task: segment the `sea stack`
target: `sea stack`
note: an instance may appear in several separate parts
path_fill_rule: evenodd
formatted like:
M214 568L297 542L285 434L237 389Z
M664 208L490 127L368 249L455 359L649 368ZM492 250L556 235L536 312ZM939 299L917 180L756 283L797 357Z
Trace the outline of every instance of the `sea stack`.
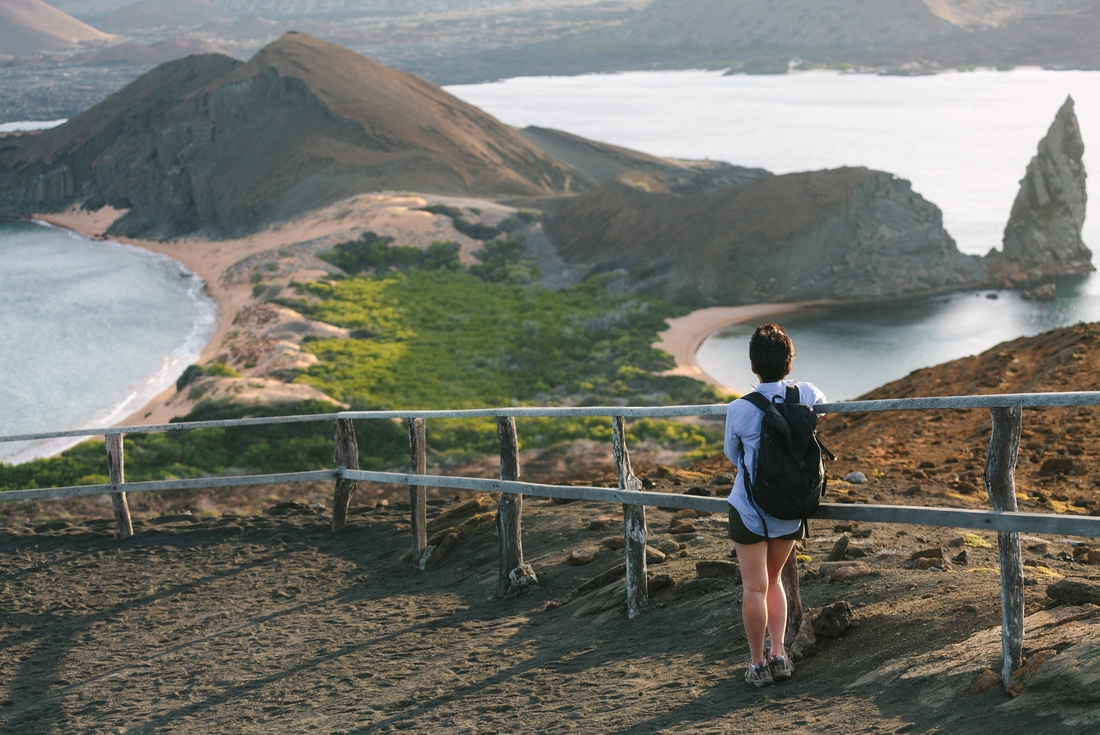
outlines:
M1016 285L1023 285L1022 275L1031 283L1051 277L1096 270L1091 263L1091 252L1083 243L1081 235L1086 212L1086 175L1082 159L1084 148L1072 97L1067 97L1045 137L1039 143L1037 155L1030 162L1016 198L1005 231L1003 243L1003 257Z

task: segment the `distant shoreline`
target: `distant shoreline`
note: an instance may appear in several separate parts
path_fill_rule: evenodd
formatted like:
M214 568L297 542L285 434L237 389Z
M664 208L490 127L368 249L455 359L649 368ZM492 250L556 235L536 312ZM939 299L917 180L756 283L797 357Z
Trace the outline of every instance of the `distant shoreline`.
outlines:
M684 376L705 382L725 392L735 394L740 392L722 384L703 370L696 362L696 353L704 341L712 334L726 327L797 311L820 302L792 302L788 303L769 303L739 306L711 307L696 310L684 316L667 320L670 328L658 334L659 340L651 346L669 353L675 359L676 367L662 374Z

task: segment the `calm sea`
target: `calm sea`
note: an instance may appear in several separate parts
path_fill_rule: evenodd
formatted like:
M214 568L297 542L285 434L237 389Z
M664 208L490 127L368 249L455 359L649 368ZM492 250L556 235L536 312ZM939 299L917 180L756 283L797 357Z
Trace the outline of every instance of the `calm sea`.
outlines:
M0 435L40 432L109 425L132 413L173 383L186 366L195 361L215 329L217 306L204 292L204 284L190 271L170 258L116 243L89 240L60 229L24 222L0 222ZM77 442L69 439L44 442L0 445L0 461L12 463L52 454Z
M663 156L718 159L780 173L855 165L885 170L912 181L914 189L943 209L945 225L963 252L978 254L1000 247L1003 229L1025 168L1066 96L1072 94L1086 147L1085 169L1100 173L1100 72L1016 70L1010 72L976 71L920 77L893 77L820 71L776 76L726 76L710 71L640 72L572 77L517 78L489 84L454 86L448 90L513 125L550 127ZM1012 294L964 294L875 309L850 308L785 317L798 349L794 375L818 383L831 399L848 399L921 367L979 352L1001 341L1076 322L1100 320L1100 277L1059 283L1058 299L1051 304L1029 303ZM747 391L753 379L747 368L747 329L736 328L708 339L698 353L699 364L720 382ZM1100 251L1100 210L1094 196L1085 225L1084 241Z

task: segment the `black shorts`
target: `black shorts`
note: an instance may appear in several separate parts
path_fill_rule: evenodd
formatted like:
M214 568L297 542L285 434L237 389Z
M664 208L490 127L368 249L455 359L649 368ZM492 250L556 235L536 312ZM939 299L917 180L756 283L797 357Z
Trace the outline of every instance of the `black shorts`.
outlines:
M766 541L765 537L754 533L746 527L739 513L731 503L729 509L729 519L728 528L729 536L734 542L746 545L761 543ZM802 523L797 532L777 537L781 540L801 541L805 536L806 523Z

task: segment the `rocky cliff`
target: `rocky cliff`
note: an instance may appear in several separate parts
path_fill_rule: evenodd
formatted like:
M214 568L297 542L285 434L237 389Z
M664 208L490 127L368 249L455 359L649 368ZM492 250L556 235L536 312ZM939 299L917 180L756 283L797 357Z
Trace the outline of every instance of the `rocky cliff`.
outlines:
M687 196L674 194L653 177L642 174L624 174L565 204L547 225L548 235L565 261L603 268L626 268L637 286L704 304L735 304L785 300L877 298L976 287L986 279L982 258L962 255L943 227L940 209L912 191L909 182L885 173L858 167L769 177L732 187Z
M1069 97L1058 112L1046 136L1040 141L1037 154L1030 162L1016 198L1005 231L1002 252L988 255L992 279L1012 283L1032 283L1058 276L1095 270L1091 263L1091 252L1084 244L1081 234L1086 212L1086 175L1082 159L1084 146L1074 108L1073 98Z
M200 231L217 236L246 232L357 193L390 190L477 196L547 196L587 189L574 172L489 115L418 78L390 68L335 45L301 34L287 34L244 64L220 55L194 56L161 66L61 127L40 134L0 139L0 215L62 210L75 204L96 207L106 203L131 210L112 229L122 235L166 237Z

